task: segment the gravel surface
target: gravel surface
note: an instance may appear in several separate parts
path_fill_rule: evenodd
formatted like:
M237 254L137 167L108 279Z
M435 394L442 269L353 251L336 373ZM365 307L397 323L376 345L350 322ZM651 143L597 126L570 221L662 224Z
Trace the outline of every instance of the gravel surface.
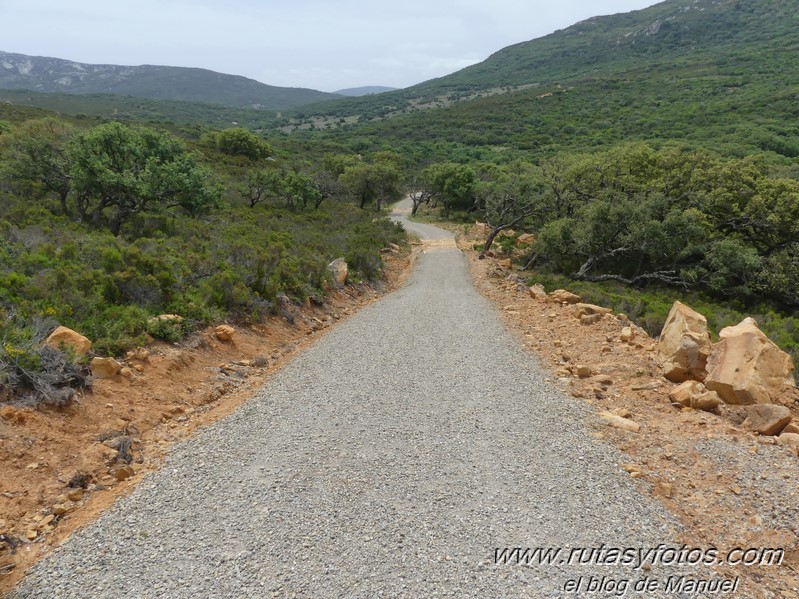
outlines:
M676 527L659 506L644 496L643 486L621 470L622 454L591 436L597 419L581 404L545 381L547 376L497 318L493 307L472 288L464 256L452 248L423 253L406 286L348 319L277 374L252 401L231 416L208 427L173 450L164 468L37 566L18 587L13 597L272 597L512 597L613 596L617 593L565 593L564 584L570 579L597 577L638 580L647 576L663 579L677 570L657 565L649 572L635 571L631 566L494 564L495 548L652 547L672 541Z

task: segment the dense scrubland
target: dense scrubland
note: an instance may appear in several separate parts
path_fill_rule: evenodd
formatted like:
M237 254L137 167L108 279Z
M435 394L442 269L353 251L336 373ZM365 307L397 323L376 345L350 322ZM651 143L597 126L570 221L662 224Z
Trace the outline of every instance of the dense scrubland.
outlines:
M399 189L382 188L372 195L367 171L375 165L352 154L334 154L326 161L339 171L329 173L318 155L308 156L281 148L244 129L207 130L191 139L165 130L116 122L94 124L29 113L5 106L0 137L0 326L0 382L5 390L43 400L65 397L53 389L86 383L81 358L40 344L56 325L65 325L92 339L95 354L119 354L152 338L174 341L204 325L225 320L252 322L285 309L285 302L323 302L331 283L327 264L341 256L348 262L351 281L378 281L382 275L381 248L404 239L403 231L374 210L378 198L395 199ZM378 157L384 176L392 170L392 156ZM161 314L176 314L182 319L154 319ZM338 183L338 175L343 175L352 187Z

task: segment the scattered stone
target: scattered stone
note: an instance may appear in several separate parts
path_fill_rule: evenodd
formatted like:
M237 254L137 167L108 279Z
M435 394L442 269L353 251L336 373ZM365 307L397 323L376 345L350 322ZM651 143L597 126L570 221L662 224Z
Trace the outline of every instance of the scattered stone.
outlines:
M650 382L642 383L638 384L631 387L632 391L644 391L655 390L661 387L662 383L659 381L648 381Z
M109 379L115 377L122 369L122 365L112 357L96 357L91 360L90 367L92 376L99 379Z
M600 315L609 314L613 313L611 309L591 304L583 303L577 303L575 306L577 316L581 317L585 315L594 315L598 314Z
M84 493L84 488L74 488L66 493L66 498L71 501L77 502L83 499Z
M673 402L689 408L711 412L716 411L723 401L721 399L716 392L708 390L701 382L695 381L686 381L673 389L669 393L669 399Z
M114 471L114 478L118 481L123 481L135 475L135 472L131 466L122 466Z
M653 494L660 497L668 498L672 498L674 493L673 484L668 482L662 481L658 481L655 485L653 489Z
M603 317L603 314L591 314L587 315L580 316L580 321L581 325L592 325L597 323L601 321Z
M620 336L620 340L625 343L630 343L634 340L635 336L635 332L633 328L629 327L624 327L621 332Z
M782 433L780 434L799 434L799 425L796 424L792 422L784 428Z
M657 347L662 357L661 364L665 372L665 377L673 382L679 383L689 380L704 380L706 374L705 370L712 346L705 317L679 301L675 301L662 330Z
M340 289L344 287L346 283L348 275L348 265L343 257L335 260L329 264L327 268L333 279L335 286Z
M568 377L572 374L570 370L566 368L560 368L556 370L556 375L559 377Z
M142 365L138 364L137 364L133 366L133 368L136 372L140 373L144 372L144 368Z
M785 446L790 446L794 447L799 448L799 434L795 433L787 433L783 432L777 439L779 444Z
M505 259L502 259L497 261L497 265L502 268L510 270L512 267L512 260L509 258Z
M57 516L62 516L69 513L75 511L76 507L74 504L62 503L54 506L53 509L53 514Z
M48 336L44 343L47 346L59 349L63 346L69 348L77 354L84 354L88 353L92 346L92 342L87 338L73 330L63 326L59 326Z
M562 289L558 289L550 293L549 296L553 301L560 303L573 304L577 304L581 302L582 298L577 295Z
M630 410L625 408L619 407L620 408L615 408L609 411L611 413L626 419L629 419L633 416Z
M31 529L26 532L26 538L31 541L35 540L38 536L38 532L35 530Z
M529 293L532 298L538 300L546 300L547 294L543 286L539 284L536 284L529 288Z
M232 341L233 337L234 337L236 332L235 328L229 325L224 324L217 326L214 330L214 335L219 341L226 342Z
M607 386L611 386L614 382L613 378L607 375L602 374L594 376L592 380L596 383L600 385Z
M50 525L54 521L56 516L53 514L49 514L43 518L37 523L36 527L41 530L45 527Z
M137 348L139 349L127 351L125 355L126 360L131 361L137 360L140 361L149 361L149 351L144 348Z
M613 427L631 432L639 432L640 428L639 424L629 419L621 417L610 412L604 411L599 413L599 417L607 421L608 424Z
M590 366L582 365L576 365L576 373L579 378L587 378L591 376L593 372Z
M641 466L637 464L622 464L622 469L627 473L632 475L636 473L640 476L643 470Z
M792 421L792 415L789 409L784 406L769 404L760 404L750 406L747 411L747 417L742 424L743 429L744 428L765 436L771 436L778 435Z
M796 385L793 378L794 366L792 358L776 346L758 327L754 319L748 318L736 326L723 329L720 333L720 340L713 348L707 364L706 386L719 394L726 403L737 405L766 404L773 403L787 388Z
M155 324L161 321L167 321L177 323L181 323L184 319L182 316L174 314L162 314L147 320L151 324Z
M131 368L127 367L122 367L119 373L123 378L130 380L131 380L135 377L134 372Z

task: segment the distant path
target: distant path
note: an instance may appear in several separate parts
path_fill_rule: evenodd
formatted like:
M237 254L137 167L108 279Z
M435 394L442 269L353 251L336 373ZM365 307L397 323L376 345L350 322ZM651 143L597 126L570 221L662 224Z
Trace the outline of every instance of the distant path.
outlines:
M591 436L592 417L584 406L545 382L546 375L501 324L493 307L472 288L464 256L454 247L424 252L405 287L349 318L272 378L252 402L175 448L163 469L37 567L19 587L16 597L159 597L182 598L263 597L576 597L562 591L568 578L599 576L643 578L629 567L493 564L497 547L641 547L672 541L673 528L658 506L644 497L620 468L621 454ZM450 234L436 227L405 223L423 238L447 239ZM655 568L649 575L662 577L674 572Z

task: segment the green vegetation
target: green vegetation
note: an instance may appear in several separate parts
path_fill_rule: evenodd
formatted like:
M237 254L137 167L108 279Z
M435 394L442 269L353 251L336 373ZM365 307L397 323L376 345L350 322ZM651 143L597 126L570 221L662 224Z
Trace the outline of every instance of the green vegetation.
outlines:
M169 133L137 125L110 123L83 129L52 117L20 121L5 127L0 139L0 387L4 392L26 393L35 400L62 404L85 379L79 360L41 346L41 341L58 323L76 329L94 341L94 352L116 354L144 342L148 335L172 342L203 325L225 319L257 321L289 301L323 301L329 286L328 263L341 256L348 260L352 281L382 278L381 248L404 239L402 228L357 207L345 185L327 186L325 176L332 178L319 164L317 175L305 171L306 160L264 159L274 149L261 138L240 129L216 132L197 142L185 142ZM254 204L245 200L236 184L241 175L255 177L267 167L279 175L272 196ZM183 316L180 322L153 319L164 312ZM374 163L383 164L387 157L378 155Z

